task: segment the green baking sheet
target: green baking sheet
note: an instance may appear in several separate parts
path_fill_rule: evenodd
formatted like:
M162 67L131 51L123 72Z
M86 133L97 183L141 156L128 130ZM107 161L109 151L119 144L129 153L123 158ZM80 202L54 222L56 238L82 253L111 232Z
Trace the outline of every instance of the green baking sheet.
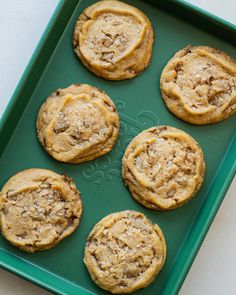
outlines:
M20 170L32 167L47 168L60 173L65 173L74 179L81 193L84 206L82 221L77 231L51 250L33 254L26 254L11 246L0 236L0 266L59 294L71 295L76 294L108 294L93 283L82 261L86 238L95 223L109 213L127 209L141 211L162 228L166 238L168 250L166 264L154 284L135 293L144 295L161 294L171 295L177 293L229 186L236 169L236 139L235 135L236 115L219 124L207 126L193 126L178 119L169 113L162 100L159 89L159 81L161 70L168 60L176 51L189 44L212 46L223 50L236 59L236 29L234 25L221 20L182 1L142 1L134 0L129 2L139 8L151 18L155 31L155 43L151 65L140 76L128 81L106 81L95 76L85 69L75 55L72 48L72 35L75 21L85 7L96 1L90 0L62 0L59 4L20 82L0 122L0 187L11 176ZM207 166L206 176L203 187L192 201L180 208L169 212L158 212L147 209L136 202L124 186L121 179L121 158L125 148L130 139L142 130L158 124L164 124L174 126L188 132L199 142L204 152ZM68 86L73 83L87 83L105 90L114 101L120 114L121 128L117 144L109 154L87 163L74 165L60 163L49 157L43 150L36 139L35 121L39 107L48 95L57 88Z

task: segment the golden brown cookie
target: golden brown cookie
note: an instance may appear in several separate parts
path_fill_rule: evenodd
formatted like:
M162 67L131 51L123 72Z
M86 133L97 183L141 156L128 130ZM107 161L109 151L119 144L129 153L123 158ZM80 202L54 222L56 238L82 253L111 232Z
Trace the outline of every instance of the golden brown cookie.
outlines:
M99 1L85 9L76 22L73 39L73 46L76 53L86 68L98 76L110 80L122 80L132 78L141 73L149 64L151 59L154 40L154 34L151 22L146 15L136 8L132 6L122 2L114 0Z
M112 148L117 138L119 129L119 117L114 104L105 92L95 87L84 84L72 85L67 88L58 90L53 93L40 108L37 121L37 127L38 137L41 144L50 155L58 161L74 163L78 163L94 159L109 152Z
M201 186L204 178L205 170L205 164L202 150L194 139L186 133L176 128L167 126L158 126L145 130L138 135L131 141L126 150L122 162L122 173L125 184L128 186L131 193L134 198L143 205L149 208L157 210L167 210L174 209L182 205L194 196Z
M175 54L166 65L162 73L160 83L162 95L168 109L175 115L181 119L190 123L200 125L216 123L226 119L236 112L236 62L230 57L223 52L219 50L205 46L188 46Z
M164 264L166 256L166 245L164 237L161 230L158 225L152 223L141 213L134 211L127 210L121 212L110 214L97 223L89 235L85 249L84 261L92 278L97 285L106 290L116 294L130 293L147 286L154 280L162 268Z
M41 169L30 169L19 172L8 180L3 187L0 193L0 227L3 235L11 244L24 251L29 252L39 251L49 249L53 247L70 234L75 231L79 224L82 212L82 203L80 198L80 194L73 181L65 176L55 173L49 170Z

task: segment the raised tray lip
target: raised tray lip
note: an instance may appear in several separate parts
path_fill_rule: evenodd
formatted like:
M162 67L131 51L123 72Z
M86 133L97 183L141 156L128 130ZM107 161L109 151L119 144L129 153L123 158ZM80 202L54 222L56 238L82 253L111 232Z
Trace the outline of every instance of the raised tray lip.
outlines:
M212 182L217 185L211 186L208 197L204 202L190 229L192 233L183 243L184 247L179 255L169 276L161 292L162 295L173 295L178 293L186 276L203 241L233 179L236 173L236 133L229 146L214 178ZM54 293L65 295L70 294L85 295L93 293L75 284L24 260L15 256L15 255L4 250L0 249L0 267L34 283ZM49 32L61 10L64 3L68 0L59 0L59 1L29 61L3 114L0 118L0 132L7 121L10 114L14 107L15 102L24 84L27 80L30 69L33 68L35 63L44 43L45 38ZM177 5L194 12L205 18L214 22L224 28L229 29L235 33L236 25L206 11L184 0L176 0ZM223 186L217 184L218 180L223 178L226 179ZM212 207L212 199L214 199L214 204ZM34 274L32 274L32 267L34 270ZM78 0L79 5L82 0ZM228 163L232 163L229 167ZM14 266L17 262L17 267Z
M200 7L185 0L176 0L177 3L181 6L190 11L194 11L194 12L199 14L200 15L210 19L219 25L220 25L229 29L229 28L234 31L236 30L236 25L235 25L231 22L224 19L216 15L211 13Z

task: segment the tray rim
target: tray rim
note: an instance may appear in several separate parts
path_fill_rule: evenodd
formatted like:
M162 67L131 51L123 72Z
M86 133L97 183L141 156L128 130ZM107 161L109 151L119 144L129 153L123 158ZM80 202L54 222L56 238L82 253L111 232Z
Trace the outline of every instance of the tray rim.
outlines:
M184 248L179 255L169 276L161 291L161 295L173 295L178 293L186 276L203 241L231 183L236 173L236 134L235 134L216 173L212 183L216 183L215 187L212 184L207 198L202 205L190 228L192 234L187 236L183 244ZM36 265L30 263L0 248L0 267L21 277L46 289L57 294L67 295L69 291L79 295L95 294L65 279L43 269ZM59 0L59 1L34 51L2 115L0 118L0 132L6 123L24 84L27 80L30 69L33 68L38 56L44 44L44 40L61 10L64 3L68 0ZM175 0L176 4L185 9L192 11L224 28L235 31L236 25L217 16L195 5L184 0ZM218 180L223 178L225 179L224 186L217 185ZM36 273L32 275L32 267ZM212 198L215 200L212 207ZM79 0L77 5L79 5L82 0ZM231 167L227 164L231 162Z
M234 30L236 29L236 25L235 25L231 22L220 17L216 15L211 13L204 9L197 6L196 5L186 1L187 0L177 0L176 2L180 3L178 4L188 9L189 10L194 11L200 15L211 19L220 25L224 27L230 28L230 29Z

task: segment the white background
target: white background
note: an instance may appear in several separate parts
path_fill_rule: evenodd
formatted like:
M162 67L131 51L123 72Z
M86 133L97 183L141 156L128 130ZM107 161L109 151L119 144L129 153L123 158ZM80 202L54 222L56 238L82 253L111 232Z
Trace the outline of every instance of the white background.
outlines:
M1 11L0 18L0 117L3 112L24 70L41 36L50 17L59 0L0 0ZM223 295L236 295L235 281L236 267L236 195L236 178L235 178L204 242L195 260L179 294L182 295ZM45 295L50 293L36 286L3 270L0 270L0 294L9 295L25 295L30 294L39 295ZM191 0L191 2L213 13L236 24L236 0Z

